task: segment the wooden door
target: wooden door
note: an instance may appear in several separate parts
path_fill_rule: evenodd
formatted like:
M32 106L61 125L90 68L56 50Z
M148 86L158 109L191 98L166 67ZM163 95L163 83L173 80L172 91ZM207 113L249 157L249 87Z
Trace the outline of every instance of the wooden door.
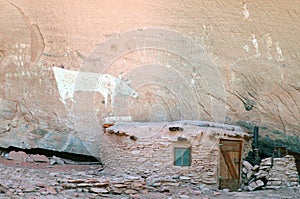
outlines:
M219 183L219 187L220 189L224 189L226 188L233 191L238 189L240 186L240 173L241 157L242 145L242 141L226 140L220 140L220 170Z

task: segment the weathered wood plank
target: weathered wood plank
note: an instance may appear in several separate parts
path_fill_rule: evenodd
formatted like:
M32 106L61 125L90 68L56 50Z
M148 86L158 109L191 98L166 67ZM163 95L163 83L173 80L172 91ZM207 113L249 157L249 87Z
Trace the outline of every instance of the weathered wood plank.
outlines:
M223 156L225 160L225 162L233 179L238 179L239 177L236 170L234 165L230 157L230 154L227 152L222 152Z

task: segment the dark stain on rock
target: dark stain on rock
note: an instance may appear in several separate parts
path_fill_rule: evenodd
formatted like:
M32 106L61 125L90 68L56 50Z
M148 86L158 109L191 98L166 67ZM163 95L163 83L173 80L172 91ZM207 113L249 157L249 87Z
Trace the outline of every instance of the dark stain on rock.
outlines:
M246 110L247 111L248 111L252 110L255 104L254 100L249 99L245 99L247 100L243 101L244 106Z

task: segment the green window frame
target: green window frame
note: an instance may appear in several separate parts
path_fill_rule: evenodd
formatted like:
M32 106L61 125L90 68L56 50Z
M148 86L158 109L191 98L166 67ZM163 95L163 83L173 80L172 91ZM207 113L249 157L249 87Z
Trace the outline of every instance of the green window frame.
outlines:
M177 166L191 166L191 149L189 148L177 148L177 146L174 150L174 165Z

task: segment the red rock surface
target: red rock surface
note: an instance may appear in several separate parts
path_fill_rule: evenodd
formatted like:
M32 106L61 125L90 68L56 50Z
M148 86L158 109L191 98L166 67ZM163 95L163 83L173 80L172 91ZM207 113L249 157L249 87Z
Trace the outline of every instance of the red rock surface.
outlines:
M21 162L26 162L26 161L28 157L28 156L25 152L19 151L20 152L12 151L9 153L9 159Z
M265 1L208 1L156 1L152 0L142 1L73 1L34 1L1 0L0 5L0 64L1 68L0 83L0 146L5 147L12 145L22 148L41 148L98 156L98 147L101 142L102 125L106 120L161 121L191 119L231 123L242 121L265 127L261 132L262 136L268 134L272 138L285 139L289 136L299 136L300 100L299 40L300 26L299 15L300 1L285 0ZM104 97L100 92L76 92L74 96L75 103L69 100L63 105L52 67L54 65L70 70L109 74L119 80L121 76L131 82L131 87L139 94L138 98L129 97L128 94L117 96L113 107L103 105ZM271 134L275 130L281 134Z

